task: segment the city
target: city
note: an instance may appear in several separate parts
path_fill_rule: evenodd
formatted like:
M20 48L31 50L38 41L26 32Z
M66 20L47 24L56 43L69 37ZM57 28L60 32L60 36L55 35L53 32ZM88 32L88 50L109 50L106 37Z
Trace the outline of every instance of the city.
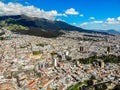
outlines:
M120 11L120 0L0 0L0 90L120 90Z
M73 89L67 89L75 85L80 82L84 82L91 79L93 83L89 86L85 83L83 83L80 87L82 88L79 90L91 90L87 88L95 88L94 86L98 84L104 83L106 84L108 89L113 89L116 85L120 84L120 58L119 60L120 50L120 36L118 35L112 36L114 35L105 35L97 34L94 36L99 36L98 38L90 37L90 34L85 33L80 33L76 31L67 32L63 35L59 37L55 38L48 38L33 36L18 34L6 30L6 28L1 28L1 31L4 30L6 31L4 35L1 36L5 37L9 37L8 38L4 40L0 40L0 86L1 90L68 90L75 90ZM101 59L95 59L98 60L88 64L83 64L79 62L79 59L83 59L95 56L100 56L104 54L105 55L113 55L118 56L119 62L119 63L106 63ZM81 89L84 88L86 89Z

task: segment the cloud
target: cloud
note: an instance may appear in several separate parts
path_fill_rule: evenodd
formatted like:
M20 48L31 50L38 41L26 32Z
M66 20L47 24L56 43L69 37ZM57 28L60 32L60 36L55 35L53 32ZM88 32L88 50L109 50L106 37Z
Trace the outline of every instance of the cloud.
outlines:
M70 24L76 26L77 26L77 23L73 22L73 23Z
M94 20L96 18L94 17L89 17L89 20Z
M89 24L88 22L85 22L79 25L82 27L85 26Z
M11 2L7 4L5 4L2 2L0 2L0 16L7 15L19 15L23 14L28 16L42 18L51 19L55 19L56 16L67 16L64 14L59 13L55 10L47 11L45 11L42 9L37 8L33 6L23 6L22 4L16 3L11 3Z
M65 12L65 14L70 15L78 15L80 13L78 12L73 8L69 8L71 9L67 9Z
M67 15L65 14L57 13L57 16L62 16L67 17Z
M99 21L95 20L87 22L82 22L84 23L80 24L80 28L81 27L85 29L92 29L90 30L94 29L98 30L97 29L105 30L114 29L120 31L120 15L119 17L113 18L105 18L107 19L103 21L101 20L97 20Z
M116 18L117 19L113 18L108 18L107 17L106 24L120 24L120 17Z
M117 19L120 23L120 15Z
M91 24L102 24L104 22L102 21L95 21L91 22Z
M85 22L79 25L82 27L87 25L98 24L103 24L105 22L101 21L94 21L90 22Z
M84 15L82 14L80 14L80 17L84 17Z
M115 24L115 18L107 18L106 23L109 24Z
M56 19L56 21L60 21L65 22L65 20L61 19Z
M26 6L27 5L31 4L29 2L25 2Z

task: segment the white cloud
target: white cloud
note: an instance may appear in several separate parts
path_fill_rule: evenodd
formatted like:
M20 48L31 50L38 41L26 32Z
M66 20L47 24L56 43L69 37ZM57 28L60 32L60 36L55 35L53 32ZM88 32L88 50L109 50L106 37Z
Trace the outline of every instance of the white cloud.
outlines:
M80 17L84 17L84 15L82 14L80 14Z
M107 19L103 21L101 20L95 20L87 22L85 22L79 25L82 26L80 27L87 29L92 29L90 30L94 29L98 29L105 30L114 29L120 31L120 16L116 18L107 18Z
M89 25L96 24L103 24L105 22L101 21L94 21L90 22L85 22L79 25L82 27Z
M96 18L94 17L90 17L89 20L94 20Z
M85 26L89 24L88 22L85 22L79 25L82 27Z
M112 18L107 18L106 23L107 24L120 24L120 17L116 18L118 19Z
M116 18L108 18L104 21L101 20L97 21L85 22L80 25L81 26L91 25L94 24L101 25L105 25L106 26L111 24L118 25L120 24L120 16ZM92 17L91 19L93 19Z
M78 12L73 8L69 8L71 9L67 9L65 12L65 14L72 15L78 15L80 13Z
M57 10L45 11L40 9L33 6L24 6L18 3L11 3L11 2L7 4L5 4L1 2L0 3L0 16L7 15L19 15L24 14L28 16L35 17L44 18L49 19L53 19L57 16L67 16L65 14L61 14L56 11Z
M26 6L27 5L31 4L29 2L25 2Z
M91 24L102 24L104 22L102 21L95 21L91 22Z
M109 24L115 24L115 18L107 18L106 23Z
M85 22L79 25L81 26L85 26L89 24L89 25L92 24L90 25L95 24L103 24L105 22L101 21L94 21L90 22Z
M117 19L120 23L120 15Z
M56 15L59 16L63 16L68 17L66 16L68 15L64 14L63 14L60 13Z
M63 19L56 19L56 21L60 21L65 22Z
M76 26L77 26L77 23L73 22L73 23L70 24Z

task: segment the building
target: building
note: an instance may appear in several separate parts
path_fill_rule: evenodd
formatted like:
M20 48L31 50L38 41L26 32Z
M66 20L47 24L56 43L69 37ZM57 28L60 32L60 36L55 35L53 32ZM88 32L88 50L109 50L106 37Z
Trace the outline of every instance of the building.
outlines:
M111 47L109 46L108 45L107 49L108 55L111 51Z
M58 61L55 57L53 60L53 64L55 68L56 67L58 66Z
M84 47L82 46L80 46L79 50L81 51L79 52L84 52Z

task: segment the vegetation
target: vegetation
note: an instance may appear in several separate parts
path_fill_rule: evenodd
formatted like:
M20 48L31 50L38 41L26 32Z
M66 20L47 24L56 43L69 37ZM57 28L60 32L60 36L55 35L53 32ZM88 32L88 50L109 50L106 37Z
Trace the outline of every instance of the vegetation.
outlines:
M4 32L0 32L0 36L4 35L6 33Z
M11 24L9 25L8 26L9 30L28 30L28 28L24 26L15 24Z
M0 21L0 26L7 26L7 25L6 21Z
M28 27L22 25L16 24L8 24L8 22L12 19L10 19L6 21L0 21L0 26L4 27L7 26L9 30L28 30Z
M95 85L95 90L106 90L107 88L106 84L104 83L105 84Z
M0 37L0 40L9 40L5 37Z
M94 57L91 57L83 59L79 59L79 62L83 64L87 64L92 63L97 61L98 57L96 56L92 56Z
M93 80L97 78L96 77L95 75L91 75L91 78L89 79Z
M84 38L80 40L87 41L93 41L97 42L102 41L102 40L90 38Z
M44 47L44 46L48 44L40 43L35 45L38 46Z
M77 83L76 85L71 85L70 88L69 86L67 90L80 90L80 87L85 86L87 86L88 85L87 80L86 81Z
M110 55L105 56L105 55L99 58L102 59L103 59L105 63L120 63L120 56Z
M37 77L41 77L41 74L34 70L34 72L36 76Z
M117 84L113 90L120 90L120 84L118 86Z
M57 53L53 52L49 54L51 54L51 56L57 55Z
M104 55L102 56L95 56L84 59L79 59L79 62L83 64L87 64L92 63L97 61L97 59L101 59L106 63L120 63L120 58L119 60L120 56L110 55Z
M33 55L37 55L41 54L41 51L33 51Z
M0 40L9 40L14 37L10 36L7 36L5 37L0 37Z
M80 82L75 85L72 85L70 87L69 86L67 90L81 90L81 88L84 86L86 87L93 86L93 88L95 88L95 90L106 90L107 89L107 87L105 83L99 84L97 85L97 84L96 85L93 85L93 82L91 78L90 80L85 80L84 82ZM118 88L120 88L118 84L115 88L115 90L120 90L120 89L118 89ZM91 89L88 89L88 90L91 90ZM117 89L116 88L117 88ZM92 89L93 90L93 89Z

